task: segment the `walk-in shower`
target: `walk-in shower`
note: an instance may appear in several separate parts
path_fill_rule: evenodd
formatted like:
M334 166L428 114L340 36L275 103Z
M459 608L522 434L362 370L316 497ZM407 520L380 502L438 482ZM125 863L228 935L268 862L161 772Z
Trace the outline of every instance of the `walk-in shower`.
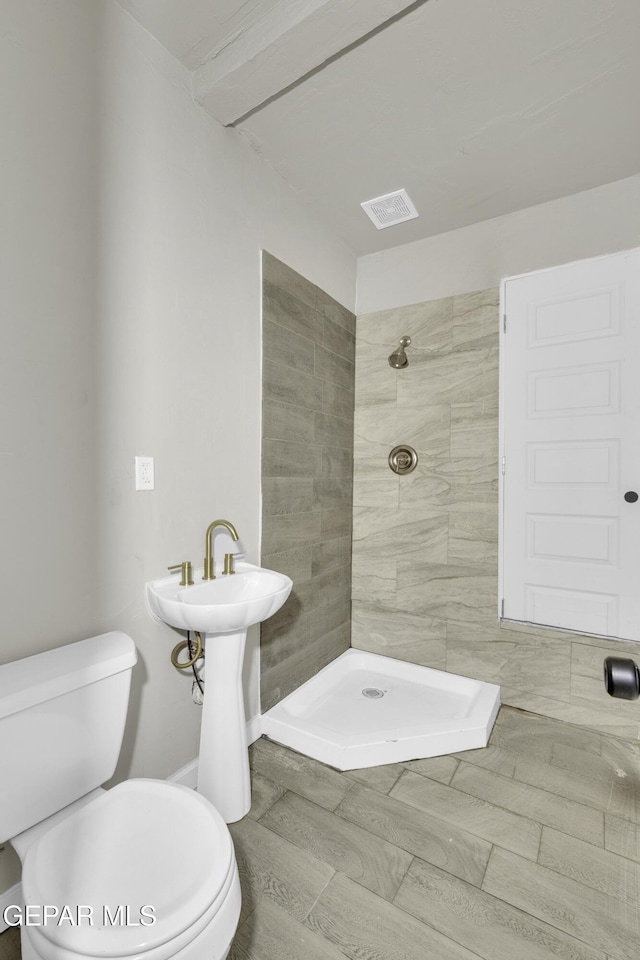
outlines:
M295 582L292 597L279 617L262 625L261 640L262 732L274 740L342 770L447 754L486 745L500 704L500 687L427 666L446 667L447 637L440 634L432 643L431 618L420 610L456 603L443 594L447 584L425 572L448 574L441 547L449 538L449 508L423 511L424 485L435 458L448 457L451 445L450 403L433 407L430 347L441 341L454 313L436 306L372 320L370 335L366 319L356 336L356 319L318 288L269 255L263 255L264 313L263 450L264 454L262 552L265 566L282 566ZM295 332L304 353L281 354L282 327ZM306 311L305 302L330 309L323 320L318 309ZM357 556L354 592L351 579L351 558ZM322 346L311 343L323 322ZM361 414L353 446L354 410ZM354 514L354 476L360 481ZM382 576L378 565L388 561Z

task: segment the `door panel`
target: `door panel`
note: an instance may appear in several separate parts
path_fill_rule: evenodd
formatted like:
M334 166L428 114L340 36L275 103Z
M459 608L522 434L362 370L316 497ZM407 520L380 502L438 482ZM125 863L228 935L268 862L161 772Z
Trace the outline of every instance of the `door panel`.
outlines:
M501 408L505 472L503 480L501 573L504 599L503 617L590 633L640 640L640 504L625 503L624 491L640 489L640 250L568 265L505 281L506 332L502 339L502 388Z
M588 415L595 413L616 413L619 409L619 389L620 371L618 362L545 371L537 370L529 373L529 417L536 417Z
M555 626L583 633L591 633L616 637L618 628L618 597L613 595L599 594L594 591L583 591L554 588L540 585L526 584L526 619L530 622Z
M565 562L575 562L584 561L592 563L618 564L618 521L610 517L559 517L555 515L535 515L529 514L527 518L528 525L527 538L527 559L544 559Z
M618 479L619 445L618 440L604 440L597 441L557 441L546 443L529 442L527 451L529 465L528 474L530 488L544 488L548 490L553 486L557 492L571 488L584 488L590 486L617 492L619 483Z
M549 303L537 302L533 306L530 314L528 343L529 347L553 345L563 342L572 342L619 333L618 321L620 316L620 287L612 285L609 289L595 291L563 300L553 299Z

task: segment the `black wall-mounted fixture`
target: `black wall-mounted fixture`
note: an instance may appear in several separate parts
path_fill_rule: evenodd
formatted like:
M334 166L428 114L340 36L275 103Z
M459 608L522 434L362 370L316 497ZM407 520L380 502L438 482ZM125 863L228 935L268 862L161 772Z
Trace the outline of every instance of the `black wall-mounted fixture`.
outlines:
M640 695L640 667L631 659L616 657L607 657L604 661L604 682L608 694L613 697L629 700L636 700Z

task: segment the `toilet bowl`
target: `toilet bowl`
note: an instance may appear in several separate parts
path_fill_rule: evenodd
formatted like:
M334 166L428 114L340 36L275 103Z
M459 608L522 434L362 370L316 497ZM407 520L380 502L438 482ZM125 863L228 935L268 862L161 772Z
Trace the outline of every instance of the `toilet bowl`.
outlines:
M56 909L48 923L22 927L23 960L84 960L88 958L127 958L144 956L145 960L164 960L168 958L220 960L226 955L237 924L240 907L240 889L232 842L226 823L211 804L195 792L178 785L156 780L129 780L107 791L49 827L47 822L11 841L23 861L22 889L25 905L31 905L36 919L43 904ZM70 919L59 923L64 906L69 906Z
M31 960L223 960L227 956L240 914L240 887L232 840L225 821L209 801L189 788L165 781L132 778L106 791L97 785L107 779L100 755L113 760L113 733L120 744L123 725L118 723L128 698L128 677L136 658L132 640L123 634L109 634L0 667L0 756L7 750L9 773L0 786L0 839L10 839L22 862L23 922L21 926L22 959ZM109 718L116 728L105 732L104 723Z

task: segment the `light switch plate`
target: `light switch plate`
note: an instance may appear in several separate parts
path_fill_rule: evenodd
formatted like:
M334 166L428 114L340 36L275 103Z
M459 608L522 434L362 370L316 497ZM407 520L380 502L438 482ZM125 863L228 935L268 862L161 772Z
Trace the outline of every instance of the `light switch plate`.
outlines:
M138 491L145 491L154 490L154 462L153 457L143 456L135 456L135 489Z

